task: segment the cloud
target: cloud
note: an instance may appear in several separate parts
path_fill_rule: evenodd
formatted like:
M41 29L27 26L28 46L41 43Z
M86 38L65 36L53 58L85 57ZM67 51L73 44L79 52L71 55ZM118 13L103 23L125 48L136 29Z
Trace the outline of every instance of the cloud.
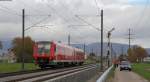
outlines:
M45 18L50 14L51 16L47 18L48 19L44 21L39 24L40 25L54 25L49 27L51 29L45 28L43 28L35 27L27 31L26 32L26 36L30 36L35 40L54 40L58 41L67 42L67 38L68 34L71 34L72 41L73 43L77 42L84 43L84 42L88 43L100 41L100 32L94 29L93 27L89 26L73 26L69 29L69 25L88 25L74 16L78 15L83 19L96 27L100 28L100 17L99 17L95 15L100 15L100 9L104 8L104 40L107 41L106 37L107 33L111 28L115 27L115 31L112 34L113 43L114 42L118 42L127 43L126 38L125 40L126 35L128 32L128 28L130 28L133 30L133 34L135 34L138 41L133 43L141 42L141 45L148 47L149 45L146 38L149 38L149 26L150 26L149 22L150 10L149 6L145 7L145 4L141 5L137 5L130 3L134 1L126 0L73 0L14 0L11 2L1 2L0 5L1 5L5 6L3 7L0 6L0 40L10 40L17 36L21 36L22 20L21 13L22 15L22 9L25 9L25 27L33 26L32 25ZM143 43L141 41L142 39ZM12 30L7 30L10 29Z
M128 0L128 3L134 5L142 5L140 6L145 5L149 4L149 0Z

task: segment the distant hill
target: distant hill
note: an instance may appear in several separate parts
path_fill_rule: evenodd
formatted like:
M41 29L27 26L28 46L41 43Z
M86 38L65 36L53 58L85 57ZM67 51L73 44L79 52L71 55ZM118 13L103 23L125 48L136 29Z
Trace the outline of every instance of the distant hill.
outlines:
M0 50L0 55L3 53L7 52L8 49L12 47L11 41L2 41L3 48L4 49Z
M150 57L150 48L146 48L147 51Z
M126 53L128 48L128 45L124 44L116 43L112 43L113 50L113 54L117 53L115 54L120 55L122 53ZM85 51L88 53L93 52L98 55L99 55L101 51L101 46L100 48L101 44L99 43L93 43L86 45ZM72 44L72 46L82 49L83 49L84 45L82 44ZM108 54L107 53L107 43L105 43L103 44L104 50L103 48L104 52L104 55Z
M129 44L112 43L112 47L113 49L112 54L116 54L119 55L123 53L126 54L127 53L128 45ZM89 53L93 51L95 54L100 55L101 50L100 46L102 45L99 43L92 43L87 45L86 44L86 49L84 50L88 53ZM84 45L82 44L72 44L72 46L82 49L84 48ZM104 43L104 55L108 54L107 53L107 43ZM146 49L150 56L150 48L146 48Z
M126 54L125 53L127 52L128 46L127 44L113 43L112 42L113 52L111 53L119 55L122 53ZM93 51L95 54L100 55L101 50L100 46L102 45L98 42L94 43L93 43L86 45L85 46L85 50L88 54L89 53ZM3 46L3 50L0 50L0 53L5 52L10 48L12 47L11 41L2 41ZM84 45L82 44L71 44L71 46L76 47L82 49L84 49ZM108 54L107 53L107 43L104 42L104 55ZM146 48L146 49L150 56L150 48Z

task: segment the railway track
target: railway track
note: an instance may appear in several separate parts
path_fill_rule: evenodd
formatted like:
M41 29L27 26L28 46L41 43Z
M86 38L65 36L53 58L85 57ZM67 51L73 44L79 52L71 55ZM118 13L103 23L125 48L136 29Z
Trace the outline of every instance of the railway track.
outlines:
M0 82L19 82L17 81L22 82L36 82L43 81L58 77L64 75L71 73L72 73L83 70L97 66L95 64L91 64L89 65L78 66L74 67L64 68L52 70L41 71L33 73L19 74L20 75L9 76L1 78L0 77Z
M0 73L0 78L11 76L13 76L18 75L31 73L43 71L45 70L37 69L35 70L28 70L15 72L7 73ZM48 70L47 68L45 71Z
M64 68L68 68L66 67L60 67L58 68L50 68L42 69L28 70L21 71L8 73L0 73L0 78L11 76L14 76L23 74L27 74L31 73L40 72L52 70L63 69ZM85 63L85 65L86 65L86 64Z

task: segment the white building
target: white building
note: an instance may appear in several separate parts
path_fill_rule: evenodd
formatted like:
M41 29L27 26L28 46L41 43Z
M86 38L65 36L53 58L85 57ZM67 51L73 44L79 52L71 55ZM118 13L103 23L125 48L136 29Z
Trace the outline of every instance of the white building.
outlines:
M144 57L144 62L150 62L150 57L146 57L145 59Z
M16 56L13 52L14 51L9 50L6 52L1 54L0 56L0 60L1 62L14 63L17 61L17 57Z

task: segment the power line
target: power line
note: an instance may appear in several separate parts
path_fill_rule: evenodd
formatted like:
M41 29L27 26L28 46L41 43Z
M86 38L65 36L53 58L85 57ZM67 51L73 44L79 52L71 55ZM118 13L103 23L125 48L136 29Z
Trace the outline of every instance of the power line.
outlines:
M99 31L102 30L97 27L89 23L80 17L78 16L80 15L75 15L75 17L76 17L83 22L97 30ZM108 30L108 28L106 29L105 27L105 30ZM107 27L108 27L108 26L107 25Z
M73 17L72 17L74 20L78 22L78 18L77 20L76 17L74 17L73 11L69 9L68 11L72 14L73 14ZM62 4L60 0L60 4L66 9L67 9L66 7L63 3Z
M20 4L24 4L22 5L30 7L31 10L33 10L38 13L42 11L39 11L39 9L34 9L32 6L28 5L25 3L20 0L20 2L23 2ZM38 14L40 15L36 14L26 14L26 16L47 16L51 14Z
M98 0L94 0L98 10L98 14L100 11L99 12L100 8L97 1ZM110 28L112 28L106 25L104 25L105 27ZM98 15L99 17L99 14Z
M1 8L4 8L0 10L6 12L10 14L11 12L11 14L21 16L21 14L18 14L17 11L14 10L3 5L0 5ZM22 3L20 4L24 4L22 5L30 7L30 10L32 8L32 10L33 10L38 13L41 11L37 10L39 9L33 9L33 8L29 5L26 4L20 0ZM39 14L27 14L24 16L48 16L50 14L37 15ZM18 2L19 2L19 1L18 0ZM38 12L38 11L39 11L39 12Z
M145 12L148 6L149 2L149 0L146 0L146 3L144 8L140 16L139 15L139 20L138 18L136 25L135 23L134 27L138 27L140 24L142 20L145 15Z
M43 25L41 26L32 26L32 28L36 27L48 28L50 27L48 26L54 26L52 25ZM25 29L25 31L31 29L31 28L27 28L29 29Z
M95 0L95 4L96 4L98 10L97 10L99 14L100 10L99 12L100 8L98 5L98 4L97 0Z
M25 29L26 30L28 30L32 28L33 27L34 27L42 22L46 20L50 17L50 15L41 20L37 22Z
M26 14L26 16L36 16L34 17L39 16L49 16L51 14L38 14L40 15L36 14Z
M20 0L21 1L17 1L19 2L25 6L31 7L29 8L32 10L33 10L38 13L42 11L39 11L39 9L34 9L31 5L27 5L27 4ZM44 15L40 14L41 15L35 14L26 14L26 16L47 16L51 14L42 14Z
M100 15L96 15L88 14L81 14L79 15L78 13L78 16L83 17L90 17L94 18L95 16L95 18L100 17Z
M98 17L99 15L94 16L92 15L77 15L80 16L87 16ZM72 18L76 21L78 22L79 19L73 16ZM73 11L69 9L68 11L72 14L74 15ZM66 9L67 9L64 4L60 2L62 6ZM78 25L81 26L88 26L86 25Z
M131 39L134 39L132 37L133 33L132 35L131 30L129 27L128 32L128 39L129 49L131 49Z
M6 12L6 13L11 15L22 16L20 15L10 11L8 11L5 9L0 9L0 11Z
M97 30L100 31L100 29L89 23L77 15L74 16L76 17L80 20L92 27Z
M47 16L47 17L41 20L27 28L24 30L27 30L31 28L36 26L37 27L46 27L44 26L37 26L35 25L39 24L44 21L48 19L47 18L51 15L24 15L27 16ZM0 5L1 8L5 8L1 11L5 11L6 12L10 14L11 13L13 15L22 16L18 14L19 13L14 12L10 12L13 11L13 10L4 6ZM6 10L4 10L4 9L5 9Z
M68 23L70 21L67 20L54 9L51 5L47 4L48 7L52 9L51 10L55 12L57 16L60 16L58 17L63 18L64 21Z
M33 10L38 13L40 12L39 9L33 9L34 8L32 6L28 5L24 2L22 0L18 0L18 2L19 2L25 6L27 6L31 8L29 9L33 8L32 9Z
M1 9L0 10L7 13L12 15L21 16L21 14L18 14L16 11L9 8L5 6L1 5L0 4ZM27 14L24 16L47 16L51 14L39 14L41 15L35 14Z
M5 6L1 5L0 4L1 9L2 7L4 11L5 9L5 11L13 14L16 15L21 16L21 14L18 14L16 11L9 8ZM11 12L11 11L12 11L13 12Z

